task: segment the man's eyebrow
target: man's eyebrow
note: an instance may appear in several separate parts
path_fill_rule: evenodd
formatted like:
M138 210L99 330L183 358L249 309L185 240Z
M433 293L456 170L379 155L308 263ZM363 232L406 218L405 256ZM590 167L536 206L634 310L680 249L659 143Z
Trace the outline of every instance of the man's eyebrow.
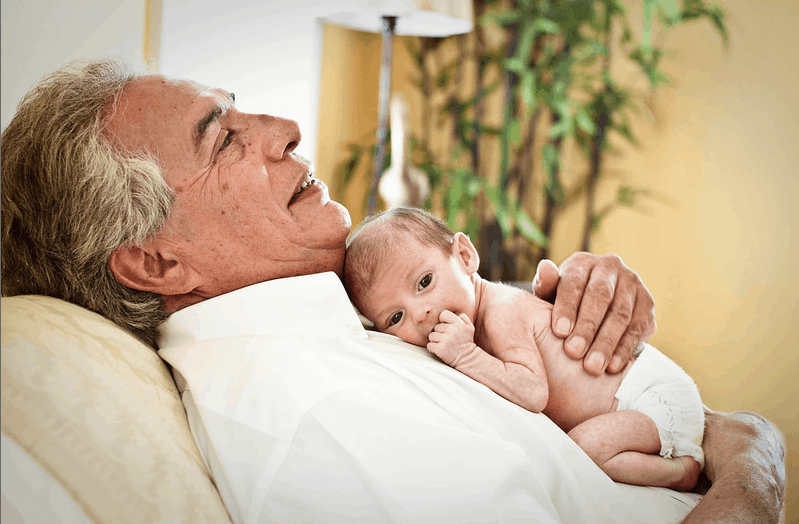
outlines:
M194 133L195 150L199 153L201 145L205 139L205 135L208 129L213 122L217 121L226 114L230 107L230 105L220 103L196 123ZM229 99L231 104L235 102L235 97L234 93L227 93Z

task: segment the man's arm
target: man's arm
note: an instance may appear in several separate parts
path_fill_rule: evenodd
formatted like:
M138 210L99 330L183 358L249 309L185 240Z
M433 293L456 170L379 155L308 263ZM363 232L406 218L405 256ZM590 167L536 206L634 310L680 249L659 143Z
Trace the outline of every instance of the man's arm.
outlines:
M684 520L682 524L754 524L776 523L782 522L784 507L786 481L784 447L780 433L762 417L753 413L739 412L726 414L706 412L706 425L703 445L706 461L705 473L712 484L700 502Z
M575 359L584 358L584 367L591 374L598 375L605 371L615 373L622 370L630 358L634 349L639 342L647 341L656 329L653 298L637 274L624 264L617 255L607 255L599 256L581 252L572 255L558 267L549 260L544 260L539 264L533 283L534 293L541 298L550 300L555 297L552 315L552 330L558 337L565 338L564 347L568 355Z

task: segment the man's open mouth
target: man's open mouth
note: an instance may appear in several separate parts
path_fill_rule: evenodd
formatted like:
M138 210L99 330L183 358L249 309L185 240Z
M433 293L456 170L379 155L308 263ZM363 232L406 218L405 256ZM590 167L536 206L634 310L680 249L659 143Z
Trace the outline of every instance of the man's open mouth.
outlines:
M315 184L316 180L311 172L307 172L301 181L291 199L290 198L289 206L298 199L299 195L305 191L309 187Z

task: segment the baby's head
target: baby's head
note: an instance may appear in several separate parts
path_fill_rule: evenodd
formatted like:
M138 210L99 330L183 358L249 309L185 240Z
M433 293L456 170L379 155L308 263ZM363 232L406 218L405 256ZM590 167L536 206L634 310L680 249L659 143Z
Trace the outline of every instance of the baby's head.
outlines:
M397 207L367 219L354 230L349 239L345 261L344 282L348 293L355 306L381 331L396 335L408 342L426 347L428 335L439 321L438 317L442 310L465 313L474 321L475 295L473 278L479 265L477 251L464 233L453 233L444 222L425 211L415 208Z

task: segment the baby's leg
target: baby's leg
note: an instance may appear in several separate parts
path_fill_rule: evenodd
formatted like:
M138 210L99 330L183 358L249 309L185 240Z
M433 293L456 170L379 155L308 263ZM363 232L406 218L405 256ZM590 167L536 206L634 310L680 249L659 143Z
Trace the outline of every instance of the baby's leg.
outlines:
M701 471L699 463L690 456L667 458L659 456L661 445L657 428L653 420L641 412L630 410L623 410L604 414L585 421L571 430L568 434L592 459L609 476L616 481L631 484L666 487L681 490L689 490L694 487Z

